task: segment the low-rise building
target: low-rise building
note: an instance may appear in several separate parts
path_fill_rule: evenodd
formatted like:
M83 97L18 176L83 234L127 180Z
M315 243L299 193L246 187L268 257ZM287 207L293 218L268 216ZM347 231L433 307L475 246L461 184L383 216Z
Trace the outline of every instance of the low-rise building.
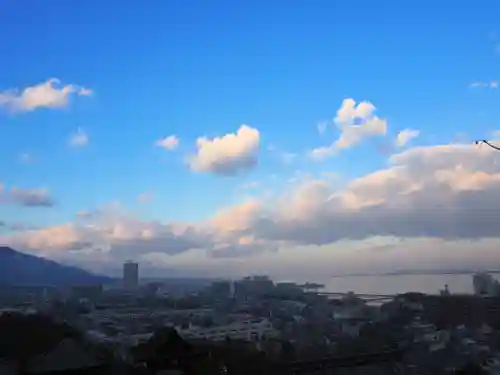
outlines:
M203 339L213 341L221 341L227 339L227 338L232 339L250 341L256 341L260 340L264 337L271 336L276 336L277 333L270 322L266 319L260 320L251 320L236 322L226 325L207 328L197 327L192 326L186 329L179 329L178 332L180 336L186 339Z

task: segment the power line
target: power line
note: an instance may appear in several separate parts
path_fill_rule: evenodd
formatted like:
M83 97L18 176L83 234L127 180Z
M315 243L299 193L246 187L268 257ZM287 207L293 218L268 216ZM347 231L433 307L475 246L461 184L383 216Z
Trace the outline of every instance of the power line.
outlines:
M485 144L489 146L489 147L498 151L500 151L500 147L494 145L489 142L490 141L484 140L478 140L474 143L478 145Z

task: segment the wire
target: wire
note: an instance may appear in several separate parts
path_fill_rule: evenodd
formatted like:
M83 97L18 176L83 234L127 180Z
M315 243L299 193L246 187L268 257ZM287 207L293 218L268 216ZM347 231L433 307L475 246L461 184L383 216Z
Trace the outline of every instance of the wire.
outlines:
M485 144L489 146L489 147L498 151L500 151L500 147L494 145L489 142L490 141L484 140L478 140L474 143L478 145L483 144Z

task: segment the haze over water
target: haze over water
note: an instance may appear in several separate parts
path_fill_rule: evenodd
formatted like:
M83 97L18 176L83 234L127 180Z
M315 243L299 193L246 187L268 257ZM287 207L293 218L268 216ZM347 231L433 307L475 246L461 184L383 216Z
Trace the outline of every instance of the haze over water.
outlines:
M333 278L324 282L325 286L325 290L332 292L344 292L353 291L357 293L376 294L394 294L412 291L433 294L437 294L447 283L451 293L466 294L473 293L472 274L447 274L443 275L400 275L378 276L357 276ZM499 275L494 275L497 279Z

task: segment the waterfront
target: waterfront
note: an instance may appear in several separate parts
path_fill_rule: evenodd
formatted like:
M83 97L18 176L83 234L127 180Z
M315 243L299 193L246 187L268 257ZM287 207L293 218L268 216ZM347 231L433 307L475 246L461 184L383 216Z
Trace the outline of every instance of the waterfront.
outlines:
M362 294L392 294L403 293L413 291L431 294L437 294L447 284L451 293L466 294L473 293L472 274L443 274L445 275L434 274L430 275L398 275L376 276L359 276L332 278L323 282L325 286L324 290L331 292L345 292L352 291ZM499 278L498 273L494 277Z

